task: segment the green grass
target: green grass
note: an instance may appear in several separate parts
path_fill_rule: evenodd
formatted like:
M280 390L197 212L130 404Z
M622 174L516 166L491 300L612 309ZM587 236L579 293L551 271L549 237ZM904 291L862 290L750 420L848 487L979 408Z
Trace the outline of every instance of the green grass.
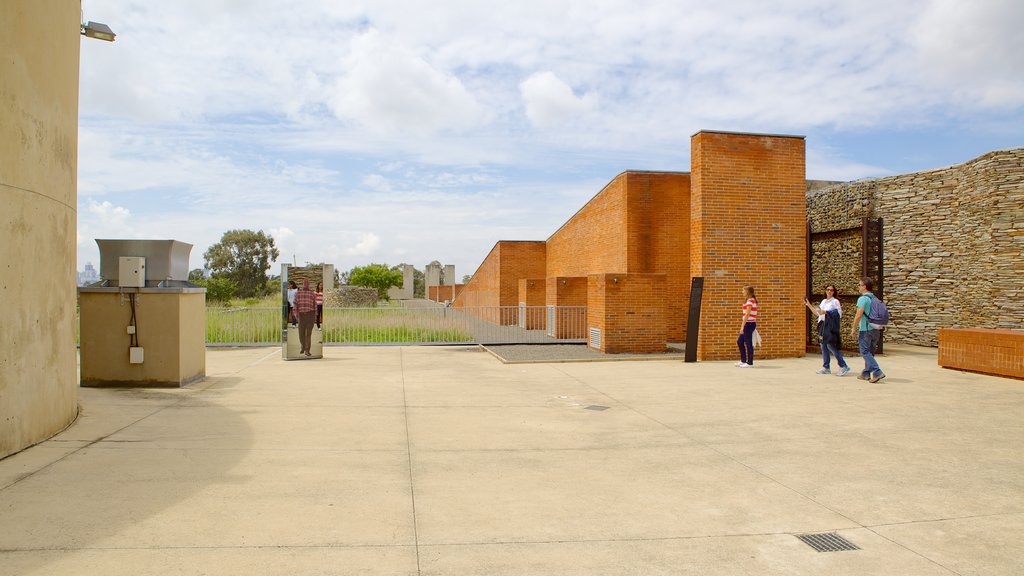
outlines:
M401 309L392 306L378 309L357 309L335 308L325 310L324 335L324 344L363 344L451 342L471 342L475 337L456 319L439 317L434 313ZM205 337L207 344L277 344L281 342L282 330L285 326L281 318L281 309L277 306L237 307L212 306L207 308ZM76 343L79 343L79 324L76 320Z
M400 308L389 307L380 309L357 309L335 308L325 310L324 327L324 343L352 344L445 342L468 342L473 340L473 334L465 329L458 320L441 317L420 311L406 311ZM258 343L275 344L280 342L281 332L285 325L282 321L280 309L276 307L247 308L211 308L207 310L206 335L207 343L222 344L242 343L249 344Z

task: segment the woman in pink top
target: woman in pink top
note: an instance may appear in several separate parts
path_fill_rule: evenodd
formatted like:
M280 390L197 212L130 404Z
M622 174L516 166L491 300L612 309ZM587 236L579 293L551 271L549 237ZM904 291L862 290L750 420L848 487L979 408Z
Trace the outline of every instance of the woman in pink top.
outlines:
M755 294L754 287L749 285L744 287L744 295L746 300L742 307L743 314L742 319L742 324L737 342L740 352L741 359L737 366L743 368L752 367L754 363L753 334L756 328L756 324L758 316L758 303Z

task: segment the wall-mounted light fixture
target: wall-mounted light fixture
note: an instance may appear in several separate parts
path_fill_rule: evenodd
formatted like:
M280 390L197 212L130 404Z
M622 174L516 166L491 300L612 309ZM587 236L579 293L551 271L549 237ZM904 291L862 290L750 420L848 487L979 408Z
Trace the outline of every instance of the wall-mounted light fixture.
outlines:
M115 41L116 35L107 25L97 22L89 22L82 23L80 31L81 35L88 37L111 42Z

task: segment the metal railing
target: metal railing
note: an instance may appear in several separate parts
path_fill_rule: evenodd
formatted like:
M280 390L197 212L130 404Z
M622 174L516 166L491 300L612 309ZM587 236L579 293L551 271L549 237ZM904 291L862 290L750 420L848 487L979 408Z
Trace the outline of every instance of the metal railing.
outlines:
M458 308L439 306L430 307L326 308L323 313L323 343L333 345L409 345L426 344L573 343L586 341L586 307L527 306ZM281 342L284 323L280 308L236 308L232 309L207 309L207 345L242 345L275 344Z

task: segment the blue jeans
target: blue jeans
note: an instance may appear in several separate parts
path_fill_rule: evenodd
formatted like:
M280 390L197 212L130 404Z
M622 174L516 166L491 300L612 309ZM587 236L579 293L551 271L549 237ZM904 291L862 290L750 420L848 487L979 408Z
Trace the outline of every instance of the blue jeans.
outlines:
M859 350L865 362L865 366L862 372L863 375L870 376L877 372L882 372L873 355L874 350L879 340L880 334L878 330L869 330L867 331L862 331L858 333L858 340Z
M820 344L823 357L823 366L826 370L830 368L830 353L835 356L838 363L841 368L846 368L847 366L844 358L841 353L841 351L834 346L827 344L822 340Z
M743 327L743 331L739 336L737 342L740 352L741 362L751 365L754 365L754 352L752 338L753 333L756 328L756 322L746 322Z

